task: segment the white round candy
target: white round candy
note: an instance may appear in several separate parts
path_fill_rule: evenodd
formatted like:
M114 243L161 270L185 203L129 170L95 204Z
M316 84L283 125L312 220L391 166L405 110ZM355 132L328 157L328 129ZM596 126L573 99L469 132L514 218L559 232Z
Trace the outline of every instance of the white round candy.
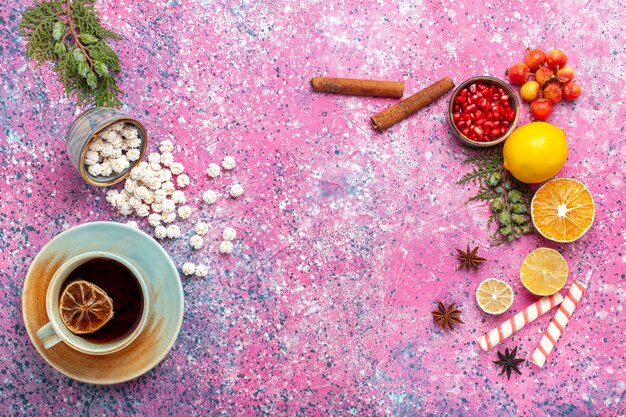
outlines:
M225 156L222 163L222 167L226 170L232 170L236 165L235 159L231 156Z
M225 240L220 243L219 250L222 254L231 254L233 250L233 244L231 241L227 241Z
M236 237L236 231L234 228L230 227L226 227L223 231L222 238L223 236L223 240L227 241L231 241L235 239Z
M202 196L203 200L208 204L211 205L215 203L217 199L217 197L216 193L212 190L208 190L204 192Z
M243 194L244 190L243 186L241 184L235 183L237 184L233 184L230 189L230 193L231 197L236 198L240 197Z
M219 176L221 172L221 170L218 164L214 163L210 163L208 166L207 171L206 171L208 176L212 178L215 178Z

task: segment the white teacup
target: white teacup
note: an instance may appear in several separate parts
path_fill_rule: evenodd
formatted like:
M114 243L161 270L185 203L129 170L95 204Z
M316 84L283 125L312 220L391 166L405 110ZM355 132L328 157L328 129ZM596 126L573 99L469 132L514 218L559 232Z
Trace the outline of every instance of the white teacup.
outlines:
M37 331L37 335L41 340L46 349L50 348L62 341L75 350L92 355L103 355L116 352L124 348L133 342L145 328L148 319L149 309L149 294L145 280L132 264L120 256L107 252L89 252L74 257L63 263L53 276L47 289L46 298L46 309L49 321ZM141 292L142 309L132 327L127 332L112 340L90 340L90 334L78 335L73 333L66 327L61 318L59 308L60 297L66 280L71 273L85 263L99 259L110 260L116 262L128 270L135 278ZM114 319L116 312L116 301L113 297Z

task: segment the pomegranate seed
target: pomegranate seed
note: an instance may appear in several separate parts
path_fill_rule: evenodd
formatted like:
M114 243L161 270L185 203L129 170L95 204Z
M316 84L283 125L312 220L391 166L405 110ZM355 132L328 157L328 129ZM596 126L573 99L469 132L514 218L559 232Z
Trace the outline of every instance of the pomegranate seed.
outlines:
M475 111L477 107L476 105L472 103L467 106L465 110L469 112L471 112Z
M474 83L470 85L469 90L471 93L475 93L477 88L476 84Z
M507 95L503 95L500 97L500 101L508 103L509 101L509 96Z
M485 121L484 123L484 127L486 130L486 132L491 130L494 126L494 122L490 121Z
M463 120L461 120L455 123L455 125L460 129L466 126L466 122Z

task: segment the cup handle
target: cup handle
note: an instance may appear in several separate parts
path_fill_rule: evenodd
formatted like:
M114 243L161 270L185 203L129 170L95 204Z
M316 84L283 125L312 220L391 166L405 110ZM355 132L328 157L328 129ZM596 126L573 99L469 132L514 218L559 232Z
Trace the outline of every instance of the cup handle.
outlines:
M61 338L57 334L52 326L50 322L49 322L43 326L37 331L37 335L43 343L45 349L48 349L60 342Z

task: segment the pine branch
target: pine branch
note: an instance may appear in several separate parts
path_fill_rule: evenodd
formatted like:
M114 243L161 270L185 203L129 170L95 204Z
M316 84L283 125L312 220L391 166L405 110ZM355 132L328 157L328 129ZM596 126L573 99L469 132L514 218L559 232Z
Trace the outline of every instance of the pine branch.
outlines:
M36 68L44 62L51 62L67 95L75 96L78 106L91 105L113 107L121 107L122 103L119 99L121 92L111 72L120 72L119 59L115 53L105 42L110 39L122 39L119 35L102 27L93 4L96 0L35 0L34 5L24 11L20 28L20 33L27 41L27 55L36 61Z
M503 155L499 147L497 151L480 152L462 162L467 165L472 165L472 170L461 178L457 183L462 185L472 183L478 186L478 193L469 199L469 201L485 201L490 202L490 215L486 226L492 239L499 243L509 242L520 237L524 234L533 231L528 214L533 193L530 188L513 177L504 167Z

